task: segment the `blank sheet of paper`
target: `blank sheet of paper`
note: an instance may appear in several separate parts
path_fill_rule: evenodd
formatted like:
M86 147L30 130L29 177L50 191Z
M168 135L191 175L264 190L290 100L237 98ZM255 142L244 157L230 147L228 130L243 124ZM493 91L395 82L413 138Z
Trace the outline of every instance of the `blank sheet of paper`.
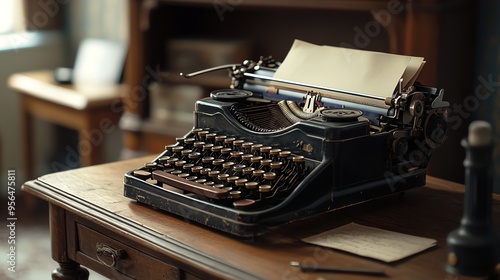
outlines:
M299 40L295 40L293 45L283 62L275 73L274 78L314 85L350 92L355 92L383 100L387 97L392 97L400 79L403 78L403 86L413 83L424 63L423 58L352 49L329 46L319 46Z
M305 242L325 247L341 250L355 254L380 260L387 262L393 262L417 253L436 245L436 240L409 235L360 225L355 223L351 223L329 231L316 235L302 239Z

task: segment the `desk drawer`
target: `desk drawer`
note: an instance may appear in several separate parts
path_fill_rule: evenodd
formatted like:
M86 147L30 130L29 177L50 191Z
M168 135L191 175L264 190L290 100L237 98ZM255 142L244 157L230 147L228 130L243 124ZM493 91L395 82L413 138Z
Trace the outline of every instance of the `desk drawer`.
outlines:
M176 267L172 266L113 239L77 223L76 225L77 231L77 253L81 254L100 264L99 268L95 270L109 274L117 278L122 274L134 279L180 279L181 275L180 270ZM81 260L84 265L85 261Z

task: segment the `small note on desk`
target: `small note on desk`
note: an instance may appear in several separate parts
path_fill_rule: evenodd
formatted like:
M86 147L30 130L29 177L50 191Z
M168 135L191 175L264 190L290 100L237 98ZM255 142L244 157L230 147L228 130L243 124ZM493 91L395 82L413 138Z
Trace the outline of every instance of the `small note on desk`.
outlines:
M380 260L387 262L393 262L420 252L436 245L436 240L399 233L351 223L329 231L302 239L305 242L325 247L333 248L362 256Z

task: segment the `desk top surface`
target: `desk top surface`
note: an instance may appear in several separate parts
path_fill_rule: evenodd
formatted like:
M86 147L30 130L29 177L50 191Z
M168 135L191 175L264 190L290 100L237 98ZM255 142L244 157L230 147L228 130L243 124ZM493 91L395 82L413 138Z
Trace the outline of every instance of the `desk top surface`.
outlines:
M197 224L192 224L179 217L137 203L123 196L123 174L153 159L153 156L143 158L89 167L47 175L23 185L23 190L68 210L128 236L152 250L161 251L168 255L175 251L175 258L192 261L201 271L209 270L221 277L245 279L331 279L339 276L346 280L347 275L300 272L298 268L289 266L291 261L346 267L383 269L391 279L457 279L444 271L447 257L446 235L458 226L463 210L463 186L428 176L427 186L408 191L403 197L392 196L334 211L271 229L268 233L253 240L243 239L222 233ZM437 239L437 246L394 263L386 263L331 249L327 249L304 243L299 239L347 224L351 222L418 236ZM500 222L500 195L494 195L494 223L498 229ZM352 276L352 279L366 279L367 276Z
M120 85L84 87L73 85L63 84L59 84L54 81L52 70L40 70L13 74L9 77L8 82L9 87L16 91L23 93L36 98L48 101L74 109L81 110L92 107L101 106L107 106L115 99L122 98L126 90L126 86Z

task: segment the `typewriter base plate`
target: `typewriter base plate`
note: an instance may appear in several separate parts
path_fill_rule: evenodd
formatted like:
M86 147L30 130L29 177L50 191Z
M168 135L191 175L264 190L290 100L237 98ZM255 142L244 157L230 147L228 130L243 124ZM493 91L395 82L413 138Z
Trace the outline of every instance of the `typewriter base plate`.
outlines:
M326 198L322 201L318 201L317 205L313 205L292 211L273 212L269 211L250 212L218 206L191 196L170 190L136 178L129 173L125 175L124 195L141 203L179 216L187 220L235 235L245 237L252 237L265 234L268 228L303 219L318 214L390 195L399 194L407 190L425 185L426 175L425 168L409 173L366 183L336 192L332 191L330 198Z

